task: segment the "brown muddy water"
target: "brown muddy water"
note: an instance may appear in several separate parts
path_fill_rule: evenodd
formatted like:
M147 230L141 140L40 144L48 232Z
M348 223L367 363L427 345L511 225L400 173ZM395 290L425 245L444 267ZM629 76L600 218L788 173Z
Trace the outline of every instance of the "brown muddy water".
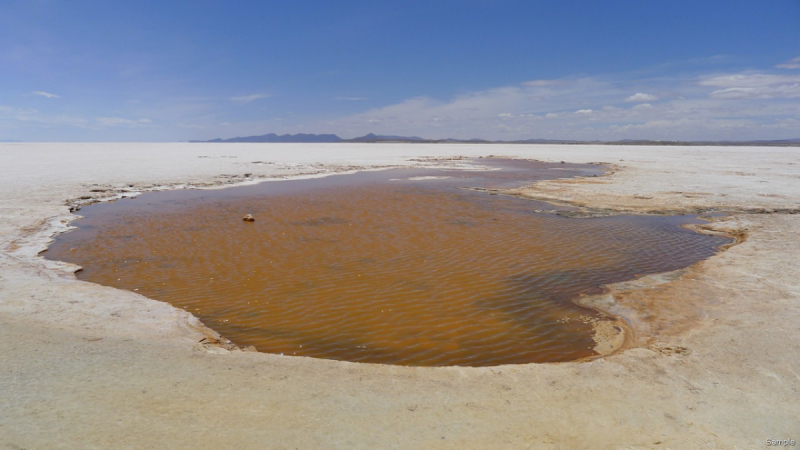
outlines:
M263 352L351 361L420 366L475 366L575 360L595 355L592 324L604 316L572 302L581 295L599 293L602 285L653 273L679 269L710 256L730 239L698 234L680 226L700 219L684 216L628 216L569 218L556 213L565 209L535 201L462 189L466 187L501 188L519 186L536 180L602 174L600 166L482 159L472 162L493 170L393 169L314 179L277 181L225 189L157 192L82 208L76 230L59 236L43 256L82 265L79 279L128 290L184 308L240 347L252 345ZM242 222L244 214L253 214L255 222Z

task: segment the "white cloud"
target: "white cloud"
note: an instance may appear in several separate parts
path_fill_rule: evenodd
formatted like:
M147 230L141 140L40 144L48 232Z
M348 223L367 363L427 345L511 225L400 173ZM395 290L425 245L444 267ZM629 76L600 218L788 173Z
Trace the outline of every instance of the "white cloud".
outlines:
M58 95L42 91L32 91L32 94L45 97L48 98L61 98Z
M90 128L89 121L81 117L62 115L55 115L41 114L38 110L30 108L16 108L8 106L0 106L0 123L14 124L12 123L24 124L28 127L35 127L40 125L49 128L54 128L64 126L80 128Z
M800 109L779 99L800 97L800 76L775 73L736 72L688 76L637 78L633 82L626 76L567 78L560 80L535 80L462 94L443 100L422 96L348 116L324 120L311 130L307 127L297 131L328 132L335 129L343 138L369 133L415 135L433 138L480 138L506 140L536 138L603 140L632 138L643 139L762 139L794 137L789 125L800 119ZM657 97L654 92L666 92Z
M780 75L756 73L745 73L741 74L724 75L707 78L700 81L698 85L721 88L710 93L709 97L723 99L751 99L792 98L800 97L800 75Z
M538 80L532 80L521 83L524 86L533 87L552 86L556 86L565 84L567 80L555 80L542 79Z
M784 63L776 65L777 68L790 69L800 69L800 57L796 57L787 61Z
M144 125L152 123L152 120L144 118L136 120L116 117L96 117L95 120L98 123L105 126L126 126L128 127Z
M770 87L752 88L730 88L714 91L709 94L710 97L726 99L759 99L782 98L793 98L800 97L800 84L795 84L791 85L786 85Z
M789 84L800 83L800 75L783 75L756 73L741 73L737 74L721 75L705 78L699 81L698 85L725 88L742 87L751 87L756 88Z
M646 102L655 101L659 99L651 94L641 93L641 92L630 96L625 99L625 102Z
M372 132L379 134L415 135L431 138L480 138L509 140L534 138L608 140L631 138L648 139L761 139L798 137L797 125L800 121L800 111L791 99L800 98L800 73L771 68L763 71L747 71L673 76L662 73L652 76L623 74L592 77L534 80L441 98L425 96L413 97L377 108L364 108L359 113L337 117L327 117L315 123L302 123L300 118L287 117L283 123L276 118L255 118L247 122L235 122L219 110L221 100L231 112L247 103L271 96L259 93L237 97L191 99L178 108L127 112L135 117L114 117L115 113L84 119L77 117L58 116L9 106L0 107L0 126L13 126L14 122L50 128L71 126L102 130L107 134L159 129L158 124L173 124L162 128L185 133L179 129L202 130L213 136L260 134L263 130L279 132L335 132L343 137L352 137ZM330 96L329 99L358 102L367 98ZM155 120L137 118L140 114ZM793 60L781 65L794 64Z
M200 125L196 124L195 124L177 123L176 125L179 127L189 129L203 129L206 128ZM231 125L228 123L224 123L220 125Z
M244 96L233 97L229 99L236 102L246 103L261 99L268 98L271 96L267 94L261 94L258 93Z

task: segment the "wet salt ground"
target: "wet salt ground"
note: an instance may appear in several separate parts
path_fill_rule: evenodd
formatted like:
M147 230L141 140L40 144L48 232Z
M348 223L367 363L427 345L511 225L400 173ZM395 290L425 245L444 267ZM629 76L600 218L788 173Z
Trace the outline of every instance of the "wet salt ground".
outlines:
M130 290L187 309L212 328L241 346L254 345L259 351L344 360L409 365L451 365L482 366L515 363L566 361L594 355L591 322L600 318L598 313L575 305L572 300L580 295L600 292L601 285L688 266L713 254L728 238L700 235L679 226L699 220L688 217L624 216L578 219L534 212L559 208L530 200L463 190L458 187L510 188L538 179L603 173L597 166L496 160L479 161L502 170L475 172L427 169L401 169L336 176L319 179L282 181L213 191L175 191L143 194L140 198L82 208L84 218L74 223L79 229L60 236L44 256L81 265L80 279ZM248 212L257 218L252 224L240 220ZM409 177L451 177L410 181Z

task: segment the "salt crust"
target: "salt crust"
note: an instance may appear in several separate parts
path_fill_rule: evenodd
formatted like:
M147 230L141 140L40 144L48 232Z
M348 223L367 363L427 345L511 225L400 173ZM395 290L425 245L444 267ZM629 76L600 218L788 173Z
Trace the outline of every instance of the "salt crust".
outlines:
M800 224L796 214L800 199L800 155L797 148L395 144L0 144L0 343L0 448L757 448L768 439L797 439L800 383L800 265ZM85 202L159 188L210 187L304 174L308 176L393 165L464 164L458 157L497 154L556 162L607 162L615 171L606 177L542 182L514 194L609 211L729 211L704 228L738 235L744 242L687 269L611 286L605 295L583 300L624 318L632 333L625 351L587 362L481 368L414 368L360 364L243 352L227 346L188 313L130 292L77 281L70 266L36 257L53 233L66 231L73 216L68 209Z

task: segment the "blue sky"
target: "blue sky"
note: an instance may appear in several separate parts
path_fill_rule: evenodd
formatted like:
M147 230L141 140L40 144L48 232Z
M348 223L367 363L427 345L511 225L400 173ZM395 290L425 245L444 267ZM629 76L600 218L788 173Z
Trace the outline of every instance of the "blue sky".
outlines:
M779 139L800 137L800 1L558 1L554 0L364 1L90 1L4 0L0 5L0 140L49 141L176 141L261 134L309 132L354 137L368 133L417 135L429 138L551 139Z

